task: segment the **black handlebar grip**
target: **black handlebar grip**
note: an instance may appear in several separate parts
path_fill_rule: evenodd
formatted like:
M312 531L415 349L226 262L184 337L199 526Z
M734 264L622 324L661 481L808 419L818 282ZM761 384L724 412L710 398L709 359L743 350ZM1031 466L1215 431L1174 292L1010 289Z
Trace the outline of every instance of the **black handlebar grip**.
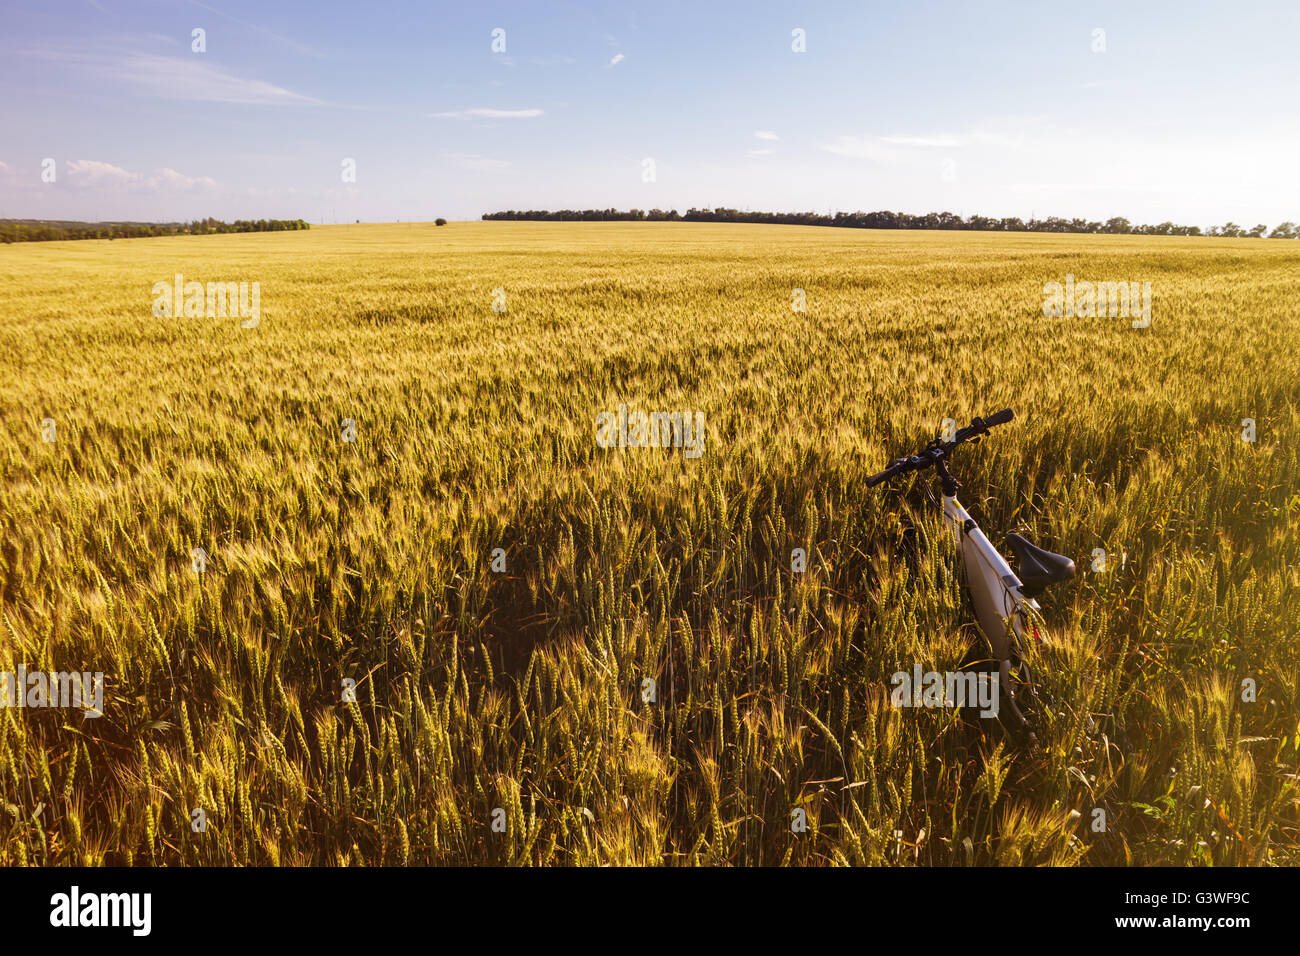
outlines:
M868 478L865 483L867 487L874 487L887 479L890 475L889 471L883 471L885 472L878 473Z
M1007 408L993 414L984 420L985 426L991 426L1003 424L1010 421L1014 418L1014 413L1011 408Z

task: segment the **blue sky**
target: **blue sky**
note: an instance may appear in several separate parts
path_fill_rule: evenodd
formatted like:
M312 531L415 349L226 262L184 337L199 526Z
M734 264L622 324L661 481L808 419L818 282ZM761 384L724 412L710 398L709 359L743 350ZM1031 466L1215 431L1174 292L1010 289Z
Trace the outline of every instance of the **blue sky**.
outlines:
M1300 144L1300 6L1291 0L1254 3L1151 2L645 3L253 3L242 0L67 0L0 5L0 217L93 219L302 218L312 221L467 219L497 209L728 206L754 209L939 211L1000 216L1060 215L1205 225L1300 220L1296 151ZM55 182L41 181L44 159L55 159ZM205 30L206 51L192 51L195 28ZM496 28L505 30L505 53L491 49ZM343 181L343 160L355 160L355 182ZM791 49L796 28L807 36L804 53Z

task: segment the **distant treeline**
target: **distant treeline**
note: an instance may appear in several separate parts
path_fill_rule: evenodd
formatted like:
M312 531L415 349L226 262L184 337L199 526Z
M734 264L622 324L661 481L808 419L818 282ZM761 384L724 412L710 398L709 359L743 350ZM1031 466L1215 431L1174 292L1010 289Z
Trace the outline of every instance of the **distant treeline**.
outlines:
M199 235L228 233L281 231L307 229L311 226L304 220L239 220L229 223L210 218L189 223L90 222L29 220L0 220L0 242L7 243L29 241L92 239L110 239L167 236L184 234Z
M483 214L482 220L592 221L668 221L723 222L804 225L878 229L911 229L1192 236L1260 237L1268 233L1269 238L1300 238L1300 229L1292 222L1283 222L1269 234L1267 225L1260 224L1248 230L1233 223L1203 231L1198 226L1183 226L1168 222L1155 225L1134 224L1119 216L1104 222L1050 217L1045 219L995 218L973 215L966 218L947 212L918 215L886 211L866 212L840 212L836 214L751 212L719 207L711 210L691 208L684 215L672 210L606 210L510 211Z

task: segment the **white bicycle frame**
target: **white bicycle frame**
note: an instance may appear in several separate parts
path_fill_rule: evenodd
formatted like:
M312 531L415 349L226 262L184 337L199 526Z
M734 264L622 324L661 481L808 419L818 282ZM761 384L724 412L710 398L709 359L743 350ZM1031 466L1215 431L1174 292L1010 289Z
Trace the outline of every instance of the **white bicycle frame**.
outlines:
M969 590L980 627L988 639L995 658L1004 666L1003 680L1009 676L1006 671L1017 651L1012 645L1011 634L1020 642L1027 636L1039 637L1032 619L1040 610L1038 602L1019 593L1022 583L1002 556L954 496L943 496L943 509L946 521L954 531L957 547L962 556Z

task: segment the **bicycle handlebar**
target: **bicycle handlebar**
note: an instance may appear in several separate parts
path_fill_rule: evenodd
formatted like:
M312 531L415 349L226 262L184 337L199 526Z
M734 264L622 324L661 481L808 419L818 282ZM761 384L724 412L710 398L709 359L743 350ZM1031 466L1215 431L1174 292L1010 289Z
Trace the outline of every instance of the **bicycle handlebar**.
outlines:
M952 441L946 443L937 438L915 455L897 459L882 471L866 479L866 487L873 487L893 477L926 468L945 458L955 446L963 442L981 437L989 432L990 428L1010 421L1015 417L1012 409L1006 408L985 418L975 417L970 425L956 432Z

